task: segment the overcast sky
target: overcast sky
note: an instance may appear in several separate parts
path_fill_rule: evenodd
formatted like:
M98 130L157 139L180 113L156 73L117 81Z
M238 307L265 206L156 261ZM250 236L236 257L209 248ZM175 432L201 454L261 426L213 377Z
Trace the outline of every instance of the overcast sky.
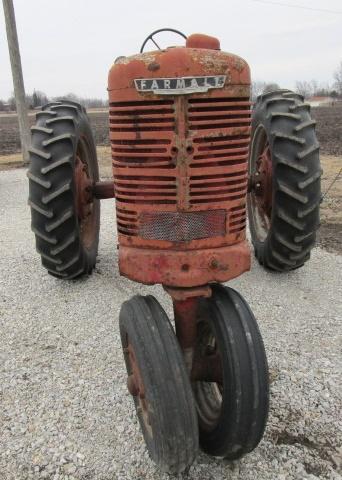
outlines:
M342 0L270 0L268 4L254 0L59 0L55 1L37 0L14 0L26 91L30 93L35 89L44 91L49 97L73 92L81 96L106 98L107 74L113 61L117 56L137 53L144 38L155 29L169 26L180 30L187 34L198 32L210 34L221 39L221 49L240 55L249 62L254 80L276 81L282 87L294 88L296 80L315 80L333 83L333 74L342 58ZM0 6L0 98L8 98L13 91L3 14ZM281 6L274 3L337 11L333 13ZM162 46L178 44L182 39L166 37Z

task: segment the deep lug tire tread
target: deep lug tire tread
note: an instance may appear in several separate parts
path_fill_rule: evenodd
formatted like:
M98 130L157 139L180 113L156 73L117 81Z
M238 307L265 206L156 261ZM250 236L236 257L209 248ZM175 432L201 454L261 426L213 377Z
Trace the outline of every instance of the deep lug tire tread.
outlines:
M36 124L31 128L32 138L30 151L30 165L28 173L29 183L29 204L31 208L32 229L36 238L36 248L41 257L42 263L49 273L57 278L72 279L82 275L91 273L95 265L98 246L100 205L96 200L94 204L97 226L97 231L92 245L87 250L82 243L80 235L80 228L76 210L74 171L74 166L77 144L80 135L85 137L91 151L90 160L92 164L94 180L99 178L95 146L88 119L84 106L66 100L62 102L53 102L42 107L42 111L36 114Z
M287 90L282 90L269 93L258 97L252 120L252 140L257 127L262 124L266 132L270 146L273 169L273 197L271 226L267 237L264 242L259 241L253 226L250 199L248 203L251 235L256 257L261 265L267 268L281 272L299 268L310 258L310 252L315 243L316 231L319 226L319 209L321 198L320 182L321 172L319 157L319 147L315 132L315 124L310 115L310 106L305 103L302 96ZM292 254L295 248L297 255Z

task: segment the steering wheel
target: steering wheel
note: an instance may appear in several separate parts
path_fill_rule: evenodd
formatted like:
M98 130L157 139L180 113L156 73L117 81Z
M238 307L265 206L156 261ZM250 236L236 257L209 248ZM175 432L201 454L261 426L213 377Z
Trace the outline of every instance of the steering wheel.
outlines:
M141 47L140 52L141 53L143 53L145 45L146 45L149 40L151 40L156 46L160 51L161 49L154 39L154 35L158 34L158 33L167 31L176 33L177 34L181 36L185 39L187 39L187 36L183 33L175 29L169 28L161 28L151 33L144 41Z

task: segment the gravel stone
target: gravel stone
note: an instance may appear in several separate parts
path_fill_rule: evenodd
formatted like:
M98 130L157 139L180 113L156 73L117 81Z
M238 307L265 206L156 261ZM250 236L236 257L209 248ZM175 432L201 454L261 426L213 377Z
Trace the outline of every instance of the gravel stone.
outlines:
M48 275L40 263L30 228L30 215L27 203L27 180L23 169L0 172L0 480L52 479L57 480L168 480L169 476L160 473L148 456L135 414L132 400L126 388L126 376L119 338L118 317L121 303L135 293L154 294L171 316L171 301L160 286L148 287L136 284L118 276L114 202L109 200L103 202L98 264L92 276L76 281L60 281ZM229 283L246 297L258 320L264 339L270 367L271 389L271 409L265 436L257 449L240 461L232 462L211 458L201 453L187 474L179 478L207 480L290 480L341 479L342 434L341 371L342 257L315 248L311 260L301 269L285 274L266 272L254 261L251 271Z

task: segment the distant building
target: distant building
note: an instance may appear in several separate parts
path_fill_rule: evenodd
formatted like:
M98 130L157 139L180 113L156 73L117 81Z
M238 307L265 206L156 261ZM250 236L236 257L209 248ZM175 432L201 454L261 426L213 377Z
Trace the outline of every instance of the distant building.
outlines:
M328 96L314 96L307 99L307 101L311 107L330 106L334 105L336 102L337 101L333 98Z
M11 110L11 105L9 103L5 103L0 101L0 111L5 112L10 112Z

